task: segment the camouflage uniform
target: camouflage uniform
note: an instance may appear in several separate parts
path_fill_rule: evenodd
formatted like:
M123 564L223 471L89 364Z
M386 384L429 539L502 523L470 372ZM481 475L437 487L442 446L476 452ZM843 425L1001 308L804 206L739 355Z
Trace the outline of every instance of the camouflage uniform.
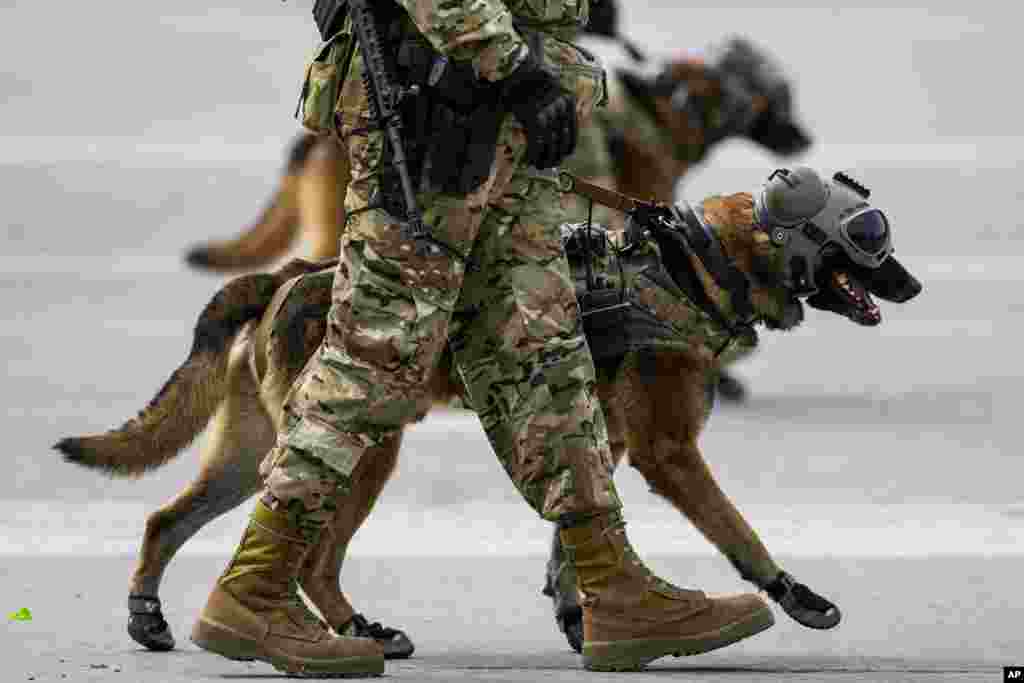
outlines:
M420 192L418 202L435 237L468 256L465 262L444 253L420 255L402 235L395 219L379 209L365 210L377 189L384 144L381 132L372 130L358 51L343 87L340 134L351 159L352 179L346 199L348 218L325 339L288 395L278 442L262 466L270 494L313 530L332 516L332 495L346 493L354 467L428 409L427 382L445 346L450 343L456 366L498 457L525 498L546 520L576 513L594 514L621 506L611 478L612 463L602 414L594 390L594 368L581 328L568 265L560 246L558 189L555 175L526 168L521 161L527 148L523 128L512 116L506 116L500 130L497 155L488 181L466 197ZM586 54L559 37L574 34L587 15L587 0L465 0L458 2L400 0L416 27L438 51L457 59L471 60L481 78L498 80L517 68L524 44L511 21L539 30L547 61L559 69L562 86L577 97L577 116L584 119L605 96L602 70Z

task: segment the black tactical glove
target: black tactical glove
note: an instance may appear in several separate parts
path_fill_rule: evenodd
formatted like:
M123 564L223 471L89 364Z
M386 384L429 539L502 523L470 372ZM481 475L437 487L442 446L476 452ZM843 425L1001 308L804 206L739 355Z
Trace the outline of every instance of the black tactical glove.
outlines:
M531 52L523 63L509 76L500 82L502 100L507 110L512 113L525 128L528 141L526 162L540 170L556 166L575 149L577 138L576 104L574 96L563 89L555 75L543 69L539 61Z

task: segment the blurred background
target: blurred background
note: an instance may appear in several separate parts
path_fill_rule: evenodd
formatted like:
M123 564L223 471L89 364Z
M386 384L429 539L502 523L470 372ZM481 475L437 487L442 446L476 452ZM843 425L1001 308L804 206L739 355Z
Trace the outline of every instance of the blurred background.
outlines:
M826 171L845 170L868 186L893 223L897 256L925 283L925 293L906 306L883 305L883 325L866 329L812 310L800 331L763 337L763 351L736 371L751 384L747 406L719 406L701 443L718 479L774 552L833 578L832 598L854 574L834 576L828 566L871 557L945 562L985 583L987 568L1024 550L1024 508L1015 393L1021 386L1021 187L1019 8L1003 2L829 5L791 1L781 8L731 1L707 7L667 0L624 1L624 33L653 55L669 56L731 33L745 34L777 56L796 82L796 109L817 140L802 162ZM308 0L146 3L45 3L8 0L0 10L0 229L0 355L5 361L2 425L7 474L0 483L0 552L7 555L134 554L145 515L176 494L198 471L198 446L142 481L111 481L63 463L50 447L61 437L114 428L142 408L187 353L196 316L224 280L188 270L181 259L187 244L229 235L254 218L277 182L286 146L299 127L293 119L305 58L317 42ZM469 413L433 415L407 440L398 475L350 551L357 557L539 556L529 594L540 615L547 609L538 593L549 531L517 497ZM726 562L625 466L618 475L635 543L648 556L703 556L711 582L731 591L742 585ZM680 191L686 197L754 189L779 163L745 142L722 146ZM201 531L182 553L225 556L238 538L249 503ZM988 659L1021 652L1022 640L978 640L962 651ZM990 597L1003 608L1024 608L1020 591ZM626 59L613 44L590 42L613 65ZM128 574L96 578L120 587ZM210 582L223 563L210 559Z

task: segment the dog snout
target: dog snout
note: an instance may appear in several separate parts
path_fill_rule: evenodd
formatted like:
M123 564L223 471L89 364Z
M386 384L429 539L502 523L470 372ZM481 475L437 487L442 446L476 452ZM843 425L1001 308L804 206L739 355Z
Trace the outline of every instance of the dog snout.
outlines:
M923 290L923 284L915 277L894 257L890 256L878 268L868 271L865 283L871 293L886 301L897 303L904 303L918 296Z
M811 145L813 141L810 135L803 127L788 119L780 117L770 110L758 117L749 133L750 138L756 143L763 146L776 155L787 157L797 155L807 150Z

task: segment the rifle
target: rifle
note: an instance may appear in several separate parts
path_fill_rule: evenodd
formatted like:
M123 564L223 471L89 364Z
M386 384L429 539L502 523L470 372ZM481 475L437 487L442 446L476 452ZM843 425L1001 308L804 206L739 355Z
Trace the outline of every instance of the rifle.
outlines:
M329 40L341 28L341 24L347 8L347 0L316 0L313 9L314 20L323 41Z
M364 85L368 94L371 116L386 132L392 151L392 163L398 172L405 214L402 229L404 235L415 242L417 253L424 254L443 250L458 258L463 257L447 245L433 238L418 206L408 165L402 133L402 123L399 105L405 97L419 94L420 88L415 85L406 88L398 85L387 60L372 7L372 0L348 0L349 14L364 63Z

